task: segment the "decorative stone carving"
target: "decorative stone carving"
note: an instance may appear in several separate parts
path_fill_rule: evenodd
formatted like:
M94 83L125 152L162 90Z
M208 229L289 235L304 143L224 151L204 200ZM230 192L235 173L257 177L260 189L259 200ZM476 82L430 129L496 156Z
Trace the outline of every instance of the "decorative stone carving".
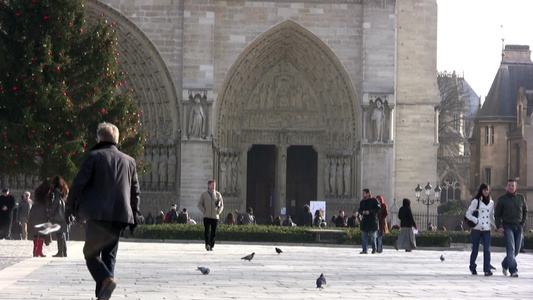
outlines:
M152 159L152 163L151 180L150 190L156 190L158 189L159 177L159 164L160 160L159 155L159 147L156 145L153 149Z
M337 161L336 174L336 196L338 197L342 197L343 193L343 161L342 159L338 159Z
M206 121L206 116L202 107L200 95L196 95L194 98L194 104L191 109L189 116L189 131L188 138L205 138Z
M331 160L326 158L325 160L324 177L324 192L325 196L329 196L331 195L330 176L330 168Z
M335 158L332 158L330 161L330 175L329 179L331 190L331 194L332 196L336 196L336 192L335 190L336 184L335 179L336 181L336 169L337 171L336 165L337 163Z
M172 143L170 146L169 144L169 151L167 177L168 184L167 185L167 189L170 190L174 190L176 181L176 177L177 159L175 153L175 147Z
M380 98L377 98L372 113L371 118L373 126L373 130L374 142L379 143L379 142L383 142L383 132L385 120L385 113L384 109L383 104Z
M348 198L351 196L351 171L350 160L349 158L345 158L344 161L344 173L343 177L344 181L344 196Z
M166 190L167 188L167 184L168 180L167 175L168 175L167 171L168 167L168 161L167 148L162 146L161 151L159 166L159 190Z
M239 164L239 156L236 154L231 161L231 184L232 194L235 195L239 195L238 184Z
M219 182L220 182L219 186L219 190L224 196L227 192L227 168L228 170L227 164L227 160L228 160L227 156L223 155L220 159L220 171Z

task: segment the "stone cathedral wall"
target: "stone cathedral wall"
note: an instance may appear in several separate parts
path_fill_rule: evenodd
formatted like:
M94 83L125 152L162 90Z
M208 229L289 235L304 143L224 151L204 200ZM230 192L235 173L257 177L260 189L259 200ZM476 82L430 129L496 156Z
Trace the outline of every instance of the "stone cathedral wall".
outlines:
M218 98L229 70L248 45L274 26L289 20L303 26L328 46L346 71L356 94L355 104L361 108L357 132L361 140L354 152L355 182L353 199L333 206L350 211L357 206L361 189L367 187L384 196L391 205L393 198L412 197L414 187L428 178L436 178L436 139L434 133L434 108L438 103L438 90L436 86L436 4L434 0L423 0L398 2L393 0L269 1L167 0L101 0L100 2L117 11L134 24L149 39L164 62L169 73L178 99L169 99L170 103L179 107L175 116L179 132L172 142L149 140L160 149L176 142L174 150L178 162L176 180L172 189L154 189L144 192L148 211L165 210L173 203L187 207L194 212L198 196L206 187L206 180L215 176L215 156L213 152L213 135L216 131L215 115ZM202 105L206 114L207 130L201 138L193 139L188 136L189 116L192 106L191 95L202 94ZM378 143L370 132L372 126L370 115L377 96L387 98L383 140ZM318 178L318 185L325 180Z

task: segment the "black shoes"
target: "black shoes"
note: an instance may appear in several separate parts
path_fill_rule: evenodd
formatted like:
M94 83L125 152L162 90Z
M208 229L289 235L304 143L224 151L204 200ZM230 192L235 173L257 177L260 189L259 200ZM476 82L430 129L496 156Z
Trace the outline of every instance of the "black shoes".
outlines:
M490 271L486 272L483 274L486 276L491 276L494 274Z
M365 251L361 251L360 254L367 254L369 253Z
M205 245L205 247L207 251L211 251L212 250L210 246L211 245Z
M478 275L477 271L475 270L471 270L471 274L474 275ZM485 274L487 273L486 271ZM492 273L491 274L492 276Z

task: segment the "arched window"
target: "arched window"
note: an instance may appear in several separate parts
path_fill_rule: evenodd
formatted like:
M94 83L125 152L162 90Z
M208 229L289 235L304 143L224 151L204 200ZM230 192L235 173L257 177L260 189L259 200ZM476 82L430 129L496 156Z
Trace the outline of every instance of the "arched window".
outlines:
M441 195L441 203L445 203L450 200L461 200L461 196L462 192L460 188L461 186L459 182L453 178L452 177L448 177L442 182L441 186L442 190Z

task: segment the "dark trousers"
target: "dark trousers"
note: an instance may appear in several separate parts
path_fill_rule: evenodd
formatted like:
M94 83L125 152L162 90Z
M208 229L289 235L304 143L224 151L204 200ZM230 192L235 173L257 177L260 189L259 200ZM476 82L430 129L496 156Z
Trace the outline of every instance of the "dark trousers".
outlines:
M56 235L58 250L58 251L57 255L66 257L67 255L66 237L66 233L64 232L57 232Z
M212 249L213 248L215 244L216 232L218 221L217 219L205 218L203 220L205 232L204 230L205 246L209 245Z
M87 221L86 226L86 236L83 251L88 269L96 283L96 296L98 296L102 286L102 282L109 277L114 277L114 269L115 265L119 239L121 231L125 228L126 224L113 222L101 221Z

